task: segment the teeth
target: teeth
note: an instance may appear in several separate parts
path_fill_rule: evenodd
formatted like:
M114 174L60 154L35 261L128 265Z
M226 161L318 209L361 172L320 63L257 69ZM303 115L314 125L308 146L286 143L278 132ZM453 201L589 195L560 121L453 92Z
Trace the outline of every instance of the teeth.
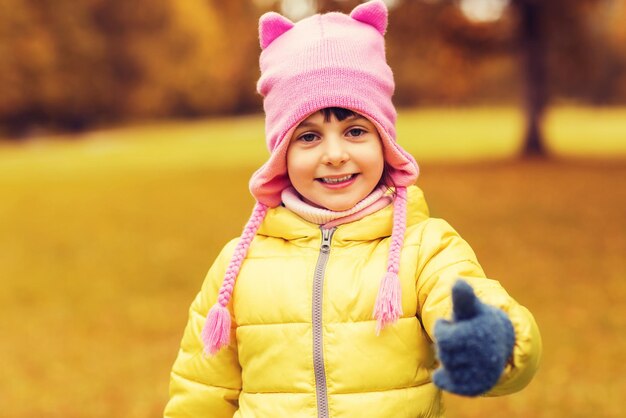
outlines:
M339 183L350 179L354 176L351 174L338 178L321 178L321 180L322 182L331 184L335 183Z

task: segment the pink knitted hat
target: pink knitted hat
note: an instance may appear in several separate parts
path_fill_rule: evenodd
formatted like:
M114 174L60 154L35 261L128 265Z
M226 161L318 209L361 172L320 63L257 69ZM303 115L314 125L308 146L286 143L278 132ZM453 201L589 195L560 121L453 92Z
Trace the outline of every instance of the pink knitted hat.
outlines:
M382 0L373 0L358 6L348 15L336 12L311 16L295 24L278 13L270 12L263 15L259 22L259 34L262 51L260 58L261 76L257 85L258 92L263 96L266 119L266 140L270 155L269 160L250 179L250 190L257 201L252 215L245 228L228 267L217 301L209 313L202 334L206 353L214 354L230 342L231 319L227 306L231 298L236 278L251 243L269 207L281 205L281 192L291 184L287 175L286 154L292 133L300 122L315 112L328 107L346 108L367 117L376 127L382 140L384 156L389 175L396 189L394 204L394 220L386 274L382 279L373 314L377 321L377 334L385 326L396 321L402 313L400 283L398 278L399 260L406 227L406 187L416 182L419 170L414 158L397 144L395 128L396 112L391 100L394 89L393 73L386 63L384 37L387 26L387 8Z

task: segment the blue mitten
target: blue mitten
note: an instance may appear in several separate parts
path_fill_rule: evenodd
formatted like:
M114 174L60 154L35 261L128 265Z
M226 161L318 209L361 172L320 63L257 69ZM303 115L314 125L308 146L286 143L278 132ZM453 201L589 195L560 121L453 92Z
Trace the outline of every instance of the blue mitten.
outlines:
M433 381L438 387L446 391L465 396L476 396L488 391L497 383L512 352L515 341L514 329L508 317L502 310L482 303L475 295L471 286L459 279L452 288L453 321L437 320L434 329L437 353L442 366L434 372Z

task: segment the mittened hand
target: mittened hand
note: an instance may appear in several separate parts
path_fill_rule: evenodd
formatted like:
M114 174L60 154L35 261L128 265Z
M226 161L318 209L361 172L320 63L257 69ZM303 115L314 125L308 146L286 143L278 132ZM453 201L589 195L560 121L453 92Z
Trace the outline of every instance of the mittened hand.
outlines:
M515 341L514 329L508 317L502 310L482 303L475 295L471 286L459 279L452 288L453 321L438 320L434 330L437 353L442 366L434 372L433 381L442 390L465 396L476 396L488 391L497 383L512 352Z

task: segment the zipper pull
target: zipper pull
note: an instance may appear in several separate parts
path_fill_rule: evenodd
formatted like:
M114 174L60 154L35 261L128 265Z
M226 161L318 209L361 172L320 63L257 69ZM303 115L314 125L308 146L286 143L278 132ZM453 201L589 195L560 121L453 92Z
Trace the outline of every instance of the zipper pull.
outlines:
M336 228L332 228L328 229L321 228L322 236L321 251L327 253L330 251L330 247L332 236Z

